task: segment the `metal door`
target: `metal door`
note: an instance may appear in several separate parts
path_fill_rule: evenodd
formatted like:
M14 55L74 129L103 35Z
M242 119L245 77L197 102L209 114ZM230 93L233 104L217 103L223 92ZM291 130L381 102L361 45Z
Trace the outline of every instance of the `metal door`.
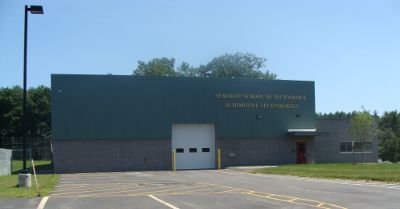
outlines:
M307 163L306 152L306 143L304 142L296 142L297 158L297 164L303 164Z
M176 169L204 169L215 168L215 132L213 124L174 124L172 127L172 149L176 150Z

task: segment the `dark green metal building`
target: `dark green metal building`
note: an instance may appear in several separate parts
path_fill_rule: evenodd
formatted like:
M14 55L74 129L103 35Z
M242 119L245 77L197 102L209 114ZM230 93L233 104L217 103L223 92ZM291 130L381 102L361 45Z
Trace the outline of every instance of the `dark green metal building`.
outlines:
M172 167L171 151L176 150L176 163L178 169L193 169L216 168L216 149L221 148L222 166L297 163L315 162L314 140L316 136L322 134L316 131L314 82L306 81L295 81L248 79L221 79L162 77L142 77L111 75L52 75L52 126L55 167L57 172L123 171L130 170L168 170Z

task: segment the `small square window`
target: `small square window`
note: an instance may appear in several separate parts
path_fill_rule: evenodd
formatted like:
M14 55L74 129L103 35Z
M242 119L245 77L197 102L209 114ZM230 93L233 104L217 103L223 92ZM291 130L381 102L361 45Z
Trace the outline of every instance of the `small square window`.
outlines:
M197 152L197 148L189 148L189 152L192 153L196 153Z
M202 148L202 152L210 152L210 148Z
M184 148L177 148L176 151L176 153L184 153Z

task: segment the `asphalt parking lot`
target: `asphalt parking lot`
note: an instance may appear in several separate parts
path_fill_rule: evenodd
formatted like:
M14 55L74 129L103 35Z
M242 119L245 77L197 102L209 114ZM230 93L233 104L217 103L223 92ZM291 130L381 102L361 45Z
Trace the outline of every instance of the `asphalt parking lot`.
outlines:
M175 209L180 208L260 208L329 208L333 209L354 208L386 208L391 209L400 208L400 184L390 184L371 182L363 182L336 180L322 180L307 178L272 175L261 175L247 174L242 172L229 170L192 170L173 172L169 171L102 173L74 174L63 174L60 181L55 190L47 199L12 200L0 200L0 208L79 209L86 209L91 208L102 209L147 208L152 209L156 208L165 209L171 208Z

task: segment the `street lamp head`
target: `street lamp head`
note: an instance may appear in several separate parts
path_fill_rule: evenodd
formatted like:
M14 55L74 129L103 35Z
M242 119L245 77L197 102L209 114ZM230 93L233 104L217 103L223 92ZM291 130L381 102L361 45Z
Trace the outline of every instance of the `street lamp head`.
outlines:
M45 13L43 11L43 7L39 5L32 5L26 9L31 12L33 14L41 14Z

